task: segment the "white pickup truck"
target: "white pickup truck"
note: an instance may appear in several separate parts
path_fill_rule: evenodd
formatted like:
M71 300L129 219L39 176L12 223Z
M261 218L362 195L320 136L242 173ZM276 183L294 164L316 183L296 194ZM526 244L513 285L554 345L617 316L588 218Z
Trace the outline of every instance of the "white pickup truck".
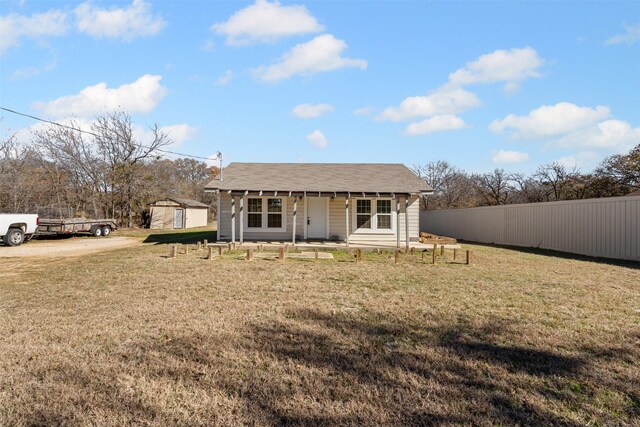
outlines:
M31 238L38 229L38 214L0 214L0 237L5 245L12 246L18 246L22 244L26 238Z

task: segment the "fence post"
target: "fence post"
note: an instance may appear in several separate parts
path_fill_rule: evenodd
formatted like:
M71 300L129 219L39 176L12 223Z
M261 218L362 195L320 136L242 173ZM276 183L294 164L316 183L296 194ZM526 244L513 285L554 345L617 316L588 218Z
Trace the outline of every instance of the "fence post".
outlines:
M221 256L223 252L223 248L222 246L218 246L218 255L220 255Z
M453 260L455 261L457 258L457 249L453 249Z
M285 257L285 249L284 247L280 247L279 250L279 260L283 261Z
M177 256L177 245L171 245L170 252L170 258L176 258Z
M401 250L397 249L395 251L395 264L399 264L400 260L400 251Z
M315 259L318 259L319 257L319 252L318 248L315 248L314 251L315 255Z
M246 260L252 260L253 256L253 249L247 249L246 256Z
M208 258L209 260L213 259L213 247L209 247L208 250Z
M467 265L471 264L472 260L472 251L470 250L466 250L466 263Z
M197 243L197 250L200 251L202 247L201 244L201 243L199 240Z
M434 247L432 253L432 264L436 264L436 246L434 243Z
M206 239L205 238L203 244L205 248L208 246L208 240Z

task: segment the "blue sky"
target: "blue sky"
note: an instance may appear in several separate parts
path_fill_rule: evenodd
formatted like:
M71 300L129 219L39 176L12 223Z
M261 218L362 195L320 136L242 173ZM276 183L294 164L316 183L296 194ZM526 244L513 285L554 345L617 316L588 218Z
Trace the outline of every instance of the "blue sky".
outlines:
M607 155L624 152L640 142L640 2L471 2L351 1L271 2L127 1L54 2L0 1L0 105L63 123L74 117L80 126L90 126L92 116L118 107L131 112L144 141L148 127L157 122L175 139L174 150L205 157L222 150L226 161L399 162L411 165L442 159L472 171L487 171L496 167L530 172L543 162L559 161L587 172ZM15 132L26 139L34 121L2 112L2 136Z

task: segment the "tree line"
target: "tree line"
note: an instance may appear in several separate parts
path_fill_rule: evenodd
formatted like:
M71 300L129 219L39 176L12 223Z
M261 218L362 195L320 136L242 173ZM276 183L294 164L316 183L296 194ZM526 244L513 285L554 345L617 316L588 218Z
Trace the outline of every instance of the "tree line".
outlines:
M431 210L488 206L511 204L622 196L640 188L640 143L627 153L606 157L592 172L584 173L575 168L569 168L558 162L541 165L534 173L526 174L496 169L488 173L470 173L458 168L446 161L436 161L413 167L414 172L430 184L435 193L422 198L423 209Z
M79 131L79 124L72 122L65 126L52 124L32 133L29 141L18 141L14 135L0 140L0 212L38 213L42 216L81 216L91 218L114 218L120 226L143 226L148 224L149 203L166 197L177 197L194 199L211 205L211 218L215 215L214 194L204 192L204 185L220 173L218 168L190 158L167 159L164 148L173 142L157 125L153 126L144 142L137 138L130 115L122 112L111 112L97 117L88 131ZM432 186L434 194L422 198L423 208L429 210L618 196L625 195L640 187L640 143L628 153L605 158L592 172L584 173L556 162L540 166L533 174L513 173L500 168L485 174L467 172L445 161L436 161L413 167L414 171Z
M111 112L97 117L88 131L79 131L80 125L72 121L67 126L51 125L33 132L29 141L17 141L15 134L0 140L0 212L38 213L42 216L80 216L90 218L114 218L120 226L144 226L148 221L149 204L164 197L177 197L194 199L209 204L213 203L213 194L204 192L204 185L219 173L219 168L208 166L205 162L187 158L166 159L164 148L173 142L157 125L153 125L143 143L136 135L130 115L122 112ZM213 216L215 207L210 211Z

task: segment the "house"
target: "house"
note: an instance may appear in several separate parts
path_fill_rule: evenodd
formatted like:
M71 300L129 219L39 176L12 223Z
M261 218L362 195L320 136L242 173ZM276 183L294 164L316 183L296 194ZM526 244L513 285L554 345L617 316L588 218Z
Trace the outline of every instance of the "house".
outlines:
M209 206L203 203L194 200L179 198L166 198L150 204L150 229L176 229L202 227L207 226Z
M305 163L232 163L224 169L220 179L213 180L206 187L206 191L217 192L218 241L289 241L293 243L302 240L326 240L349 243L362 242L381 242L399 245L419 240L419 199L421 194L432 192L431 188L403 164Z

